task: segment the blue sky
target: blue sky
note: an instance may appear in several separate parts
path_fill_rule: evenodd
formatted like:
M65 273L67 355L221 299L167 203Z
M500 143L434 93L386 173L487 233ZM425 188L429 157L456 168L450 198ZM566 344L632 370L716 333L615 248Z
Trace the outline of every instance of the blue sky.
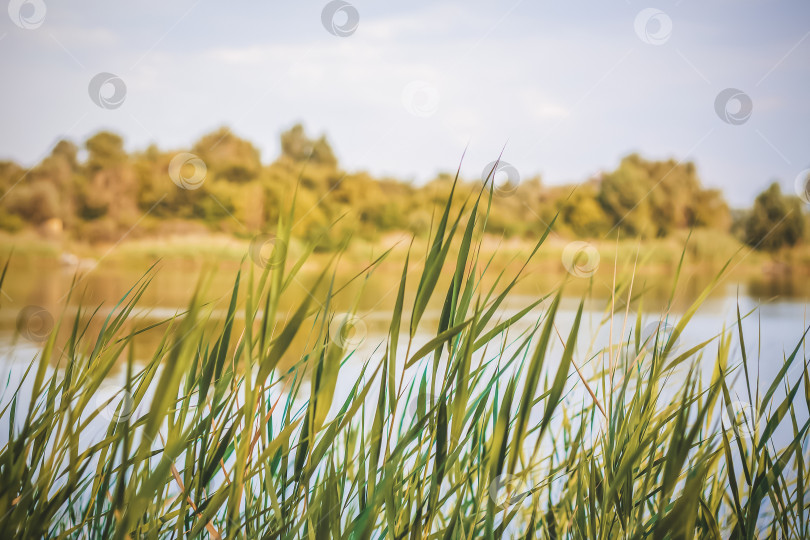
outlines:
M389 2L352 1L360 20L354 33L342 38L328 33L320 20L326 1L268 2L158 1L122 2L40 0L46 11L24 4L22 15L37 28L21 29L8 14L0 13L0 155L31 166L62 136L80 142L101 128L120 132L132 151L154 142L167 149L185 149L203 134L224 125L258 145L266 162L278 155L278 134L299 121L312 133L327 133L344 168L424 182L440 171L454 170L466 146L463 174L472 179L506 146L504 156L525 178L539 173L548 184L582 181L600 170L612 170L626 153L695 161L705 185L723 189L732 205L746 205L775 178L791 191L796 175L810 166L810 3L799 1L641 1ZM119 108L101 109L88 96L88 83L99 72L114 73L126 83L126 97ZM750 97L754 110L741 125L726 124L715 111L715 97L726 88L738 88ZM652 7L661 14L639 26L639 14Z

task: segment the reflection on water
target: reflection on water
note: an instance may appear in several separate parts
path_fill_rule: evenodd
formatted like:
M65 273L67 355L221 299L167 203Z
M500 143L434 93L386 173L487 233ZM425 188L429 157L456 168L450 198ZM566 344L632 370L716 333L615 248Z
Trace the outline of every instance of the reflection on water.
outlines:
M14 388L37 351L36 335L20 336L15 330L17 318L25 306L41 306L57 320L63 314L66 322L58 329L57 352L67 341L73 320L81 305L90 345L116 303L142 276L139 268L101 267L79 277L56 266L38 266L34 269L18 266L9 270L0 315L0 375L4 391ZM737 305L743 314L755 311L742 322L750 364L761 382L760 391L772 381L808 326L807 301L801 297L807 288L791 276L769 281L762 277L748 282L724 281L717 285L680 338L680 350L686 350L699 343L716 337L724 330L733 332L729 366L739 365L741 358L739 340L735 326ZM605 369L595 352L608 343L634 339L635 314L640 302L631 302L628 322L624 320L625 307L619 299L612 329L605 316L613 283L612 276L597 274L593 279L567 280L564 274L530 268L495 318L503 320L565 283L565 294L556 321L559 333L566 337L574 318L579 299L591 288L574 360L588 379ZM334 334L359 349L341 368L334 403L339 405L362 375L363 364L370 360L374 366L383 352L401 268L392 264L375 270L369 279L352 281L332 304L329 311L340 312L349 309L358 297L358 323L349 329L341 327ZM124 323L119 335L136 332L183 312L203 271L199 265L176 262L161 264L131 317ZM658 323L672 291L672 275L637 273L633 295L643 296L643 334L650 335L649 327ZM238 265L225 262L216 269L204 297L212 317L205 327L209 337L223 322ZM665 318L665 325L674 325L689 306L714 278L712 274L684 273L672 309ZM309 267L290 286L278 313L283 322L309 292L317 270ZM439 291L423 317L425 331L416 335L412 352L429 340L439 318L443 296ZM159 342L168 325L164 324L140 333L134 340L135 358L146 358ZM300 357L296 353L312 346L308 332L300 332L280 368L286 369ZM542 319L547 306L542 304L511 329L513 338ZM572 371L564 400L575 404L588 398ZM476 354L475 361L499 365L497 341L489 348ZM362 265L338 270L334 288L339 288L362 269ZM707 378L713 368L716 342L708 346L701 368ZM747 395L743 378L737 370L730 392L739 397ZM551 347L546 367L552 370L563 349L556 340ZM787 378L792 384L801 378L802 352ZM244 310L238 310L233 342L244 329ZM401 338L397 358L400 370L405 360L407 336ZM412 273L408 279L410 295L405 305L413 304L413 289L420 276ZM407 377L422 377L427 357ZM790 434L776 433L776 441L786 441ZM114 370L110 380L121 377L121 370ZM326 290L315 292L315 298L324 298ZM99 308L92 320L86 315ZM438 291L447 286L447 276Z
M46 316L71 322L81 307L88 335L97 334L107 316L121 298L142 278L149 263L102 265L77 274L72 267L63 267L51 259L12 258L0 301L0 347L26 337L17 335L17 322L23 312L33 306L44 308ZM197 261L177 259L158 262L155 270L148 274L149 284L132 315L124 324L120 333L136 332L182 313L191 299L201 275L210 276L208 286L202 294L211 313L211 329L226 313L235 275L241 267L243 284L248 280L251 270L259 274L262 268L227 260L207 266ZM712 291L699 316L707 318L699 326L717 332L729 319L723 317L739 296L746 304L769 303L759 311L758 318L770 339L783 337L782 345L800 334L801 328L792 328L794 320L800 322L805 299L810 295L810 280L798 274L785 273L773 276L758 275L751 277L730 276L721 281ZM357 310L368 336L385 336L402 269L400 260L387 261L373 270L367 278L352 280L368 263L342 260L336 271L333 290L348 284L331 302L330 311L339 312L349 309L357 302ZM595 274L593 279L574 279L546 261L529 266L504 307L503 315L520 309L564 284L566 304L575 303L583 294L590 296L589 310L597 315L609 304L613 282L612 267ZM664 309L671 295L674 272L645 269L637 271L633 286L634 310L642 297L644 313L655 313ZM283 320L311 292L311 286L321 269L314 264L304 267L282 296L278 316ZM715 273L685 271L680 278L671 313L683 312L713 280ZM139 355L148 355L160 341L166 328L165 324L139 334L134 342ZM446 274L441 280L425 315L426 325L436 324L450 276ZM415 286L419 279L420 262L415 262L408 278L406 307L412 304ZM62 323L56 344L64 343L71 331L71 324ZM490 268L483 282L484 288L491 284L498 272ZM244 309L237 311L236 333L243 330ZM312 295L316 300L326 296L328 282ZM306 336L300 335L292 350L305 345ZM521 265L505 268L505 275L514 275ZM623 311L625 307L621 298L617 298L616 309ZM244 285L239 301L244 300ZM86 315L95 312L92 320Z

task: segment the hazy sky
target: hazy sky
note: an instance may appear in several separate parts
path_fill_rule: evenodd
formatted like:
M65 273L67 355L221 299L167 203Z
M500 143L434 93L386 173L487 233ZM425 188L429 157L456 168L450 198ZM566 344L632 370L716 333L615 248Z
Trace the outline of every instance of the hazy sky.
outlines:
M352 24L353 8L360 20L343 38L329 33L321 20L326 1L75 1L69 2L11 0L7 14L0 12L0 156L33 165L63 136L79 142L102 127L122 133L130 151L154 142L167 149L187 148L203 134L224 124L259 146L267 163L279 153L278 134L300 120L312 134L326 132L344 168L423 181L442 171L454 170L467 145L463 174L472 179L506 146L504 156L525 178L540 173L547 183L579 181L600 170L615 168L621 157L636 150L646 157L694 160L705 185L722 188L733 205L746 205L774 178L791 191L796 175L810 166L810 1L605 1L357 1L335 15L336 33ZM89 95L90 80L100 72L115 74L127 86L125 95L109 84L100 89L110 108L99 107ZM729 87L745 93L720 109L726 120L717 115L716 97ZM748 117L746 95L753 109Z

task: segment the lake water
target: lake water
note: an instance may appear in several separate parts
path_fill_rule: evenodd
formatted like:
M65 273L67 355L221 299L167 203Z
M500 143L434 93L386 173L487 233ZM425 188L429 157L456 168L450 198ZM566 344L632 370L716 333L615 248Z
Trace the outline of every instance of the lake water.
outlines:
M0 309L0 392L4 403L38 350L36 330L31 340L18 333L19 314L32 305L56 319L63 313L66 321L56 342L61 343L80 304L86 309L101 308L87 331L91 336L100 329L102 321L118 299L138 280L145 265L128 267L100 267L77 278L75 271L41 263L28 267L23 263L9 270ZM760 280L753 283L721 282L687 326L677 345L679 353L718 335L725 329L734 331L729 366L739 365L741 358L736 322L737 305L743 314L751 312L742 323L752 373L760 382L760 396L783 366L783 359L794 349L808 325L808 299L784 294L781 285ZM342 366L335 404L341 403L361 373L364 361L371 360L374 366L382 355L399 269L379 273L364 285L357 317L359 322L353 342L359 350ZM200 264L172 262L156 273L126 331L135 330L182 312L192 294L201 270ZM593 358L594 353L609 342L611 330L605 315L611 283L610 276L595 277L592 298L587 302L575 359L586 378L603 369L601 357ZM498 314L502 319L510 316L565 280L566 275L538 272L528 276ZM635 290L645 290L643 328L658 325L671 288L671 275L638 278ZM225 263L217 268L207 295L216 313L225 313L237 264ZM665 324L674 325L712 277L696 274L685 277ZM556 324L563 338L567 337L582 293L589 285L588 279L568 283ZM627 341L633 333L637 304L632 304L628 322L624 322L624 309L613 317L613 341ZM302 299L315 271L305 271L298 282L291 286L291 293L281 309L292 310ZM434 302L425 314L424 323L427 333L417 334L412 352L429 339L441 308ZM146 357L163 334L159 328L137 337L137 356ZM543 317L546 305L541 305L511 330L512 339L521 331L530 329ZM565 397L571 403L583 400L584 390L572 371ZM702 367L707 378L711 374L717 347L716 340L707 346ZM802 348L787 379L792 382L799 380L806 353ZM493 368L499 361L495 342L486 353L477 355L476 362L492 361ZM563 347L555 338L547 365L552 372ZM342 305L349 305L362 286L358 280L348 288ZM747 393L738 370L732 390L742 400ZM425 359L407 375L420 378L429 360ZM405 359L407 336L403 336L398 354L400 365ZM347 271L341 278L348 280L352 273ZM410 283L418 281L418 275L409 277ZM808 417L800 412L800 422ZM120 370L112 378L121 377ZM441 301L442 292L435 295Z
M55 320L62 315L70 322L80 305L84 311L99 309L89 328L89 333L99 329L104 318L127 291L143 276L151 260L104 265L89 269L62 267L52 259L13 258L0 297L0 347L7 347L14 342L18 323L26 310L42 308ZM733 323L737 300L743 313L758 308L745 322L747 334L755 342L748 347L761 352L763 364L772 364L784 348L793 347L806 326L805 310L810 300L810 280L805 276L794 276L788 280L772 279L754 274L743 279L728 276L715 287L683 338L687 342L712 334ZM514 312L566 282L561 321L572 314L580 297L587 292L592 300L586 307L592 318L599 315L610 300L612 275L595 274L593 282L587 279L567 279L567 275L544 266L528 267L525 278L517 285L504 308L503 315ZM160 262L139 304L131 328L168 318L186 308L205 265L198 261L178 259ZM358 300L358 312L373 343L375 334L385 334L401 270L400 262L374 270L369 280L356 279L331 302L335 312L348 308ZM653 316L665 309L672 287L672 272L658 271L637 275L633 291L643 297L643 312ZM212 268L210 285L202 296L214 306L215 314L225 312L240 263L225 261ZM679 282L670 316L676 318L687 309L713 278L713 273L685 273ZM294 309L308 293L310 285L320 269L305 267L282 297L280 308L282 312ZM366 263L342 261L335 283L337 288L362 270ZM438 318L447 279L439 283L425 318ZM162 335L158 331L140 337L145 350ZM420 276L416 273L408 275L409 294ZM251 265L241 265L243 290ZM625 309L617 298L617 311ZM406 308L413 299L406 297ZM489 276L498 274L490 269Z

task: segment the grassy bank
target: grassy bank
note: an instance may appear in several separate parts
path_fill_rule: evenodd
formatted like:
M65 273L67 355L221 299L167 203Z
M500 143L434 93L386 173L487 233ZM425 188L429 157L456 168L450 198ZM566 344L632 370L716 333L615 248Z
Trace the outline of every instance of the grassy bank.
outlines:
M149 270L92 335L79 317L55 321L70 330L66 346L56 346L57 327L44 334L43 351L32 361L23 392L6 385L0 418L8 426L0 453L0 531L4 537L130 538L222 537L267 538L695 538L808 537L807 439L810 386L802 335L773 381L760 381L740 325L723 329L705 343L679 343L679 337L721 276L719 272L675 325L661 324L643 333L636 276L631 270L611 277L611 300L605 313L610 345L593 351L581 331L582 303L571 325L556 320L562 287L539 294L509 319L499 316L529 266L562 259L566 250L548 235L538 239L524 258L489 248L493 238L486 236L486 192L455 215L448 205L429 241L377 252L350 283L361 285L382 263L400 266L386 337L373 354L359 355L357 340L363 333L352 308L336 313L335 305L357 305L365 290L336 277L336 268L353 254L313 254L308 247L290 242L290 219L280 219L278 236L262 265L245 264L235 280L225 318L212 324L208 282L204 276L185 313L157 324L164 336L144 364L135 364L134 333L123 328L155 276ZM278 308L306 266L320 269L308 293L289 312ZM118 392L98 400L106 376L124 360L127 374ZM595 283L589 262L576 258L564 266L573 279ZM672 263L670 305L680 293L681 256ZM437 328L425 324L425 309L437 298L442 311ZM612 309L633 298L638 316L626 320ZM736 378L744 378L749 392L739 397L729 389ZM291 343L302 335L307 345L291 359ZM101 422L104 434L87 444L90 429ZM735 331L741 345L739 361L730 351ZM244 332L234 332L237 311L244 313ZM341 373L360 366L345 388ZM582 375L584 366L595 367L596 377ZM787 442L779 445L775 433L788 432Z
M611 273L615 264L636 263L636 271L671 271L683 260L684 266L715 272L736 255L734 267L742 272L781 271L787 268L806 273L810 268L810 247L802 245L771 254L751 249L729 234L697 228L694 232L679 231L665 238L639 240L631 238L621 239L579 239L551 234L544 244L544 249L534 255L532 262L552 270L565 271L560 259L567 245L575 242L589 244L598 252L603 272ZM0 251L7 253L13 250L16 258L59 261L64 254L74 255L81 260L107 266L138 264L147 265L156 260L204 262L240 261L254 244L269 252L261 243L275 235L240 237L220 233L179 235L139 238L122 237L119 242L94 244L48 239L32 231L16 234L0 233ZM424 254L432 242L432 238L416 237L404 232L388 234L373 242L356 236L340 250L343 261L363 263L386 249L392 250L382 265L400 265L409 253ZM493 258L493 262L501 266L526 257L534 247L537 238L504 238L498 235L483 234L481 238L481 253ZM296 256L310 248L309 243L292 237L288 249ZM333 253L316 250L309 259L311 266L323 265ZM456 254L457 246L451 246L451 254Z

